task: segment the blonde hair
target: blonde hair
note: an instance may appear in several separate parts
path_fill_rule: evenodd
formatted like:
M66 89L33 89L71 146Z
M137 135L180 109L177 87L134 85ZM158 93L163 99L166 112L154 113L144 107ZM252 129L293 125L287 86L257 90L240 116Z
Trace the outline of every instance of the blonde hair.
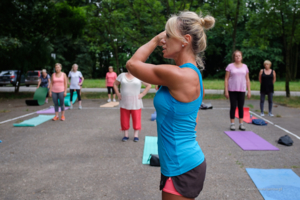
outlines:
M264 61L264 66L266 64L270 64L270 67L272 65L271 61L267 60Z
M60 66L62 69L62 65L60 63L56 63L55 66L56 68L56 66Z
M189 34L192 38L192 48L194 53L196 57L196 61L198 66L204 67L203 64L202 60L199 54L203 52L206 48L207 44L206 34L205 34L204 30L207 30L213 27L215 23L215 21L214 17L208 15L203 18L201 14L201 12L199 15L194 12L188 11L183 11L176 15L172 15L168 20L165 27L167 34L180 40L183 42L187 42L185 38L184 39L184 35Z
M110 68L114 69L113 68L112 66L109 66L108 69Z
M42 69L42 73L43 72L47 73L46 69Z
M72 67L71 71L73 71L74 73L74 68L76 65L78 69L78 65L76 63L72 65Z

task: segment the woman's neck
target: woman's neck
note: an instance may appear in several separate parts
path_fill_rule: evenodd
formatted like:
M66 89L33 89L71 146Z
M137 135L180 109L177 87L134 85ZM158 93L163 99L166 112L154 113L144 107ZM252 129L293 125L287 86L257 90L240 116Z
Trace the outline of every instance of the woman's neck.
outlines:
M196 66L197 66L196 62L196 58L193 52L189 51L191 52L187 51L183 51L182 53L178 54L179 55L175 58L174 59L175 62L177 66L180 66L186 63L191 63L195 65Z
M243 63L241 62L235 62L237 61L233 62L236 64L234 65L241 65Z

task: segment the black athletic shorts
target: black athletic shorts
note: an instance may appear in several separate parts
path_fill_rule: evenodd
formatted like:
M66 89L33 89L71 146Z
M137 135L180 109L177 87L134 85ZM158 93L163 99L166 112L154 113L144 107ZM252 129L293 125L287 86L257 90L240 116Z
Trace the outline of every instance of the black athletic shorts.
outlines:
M180 193L183 197L190 198L195 198L199 195L203 188L206 172L206 160L204 160L200 165L189 171L185 173L178 176L172 177L173 184L178 193ZM162 174L161 173L160 190L162 190L163 189L169 177L167 177Z
M112 87L107 87L108 93L109 94L111 94L111 90L112 90L112 94L115 94L114 88Z

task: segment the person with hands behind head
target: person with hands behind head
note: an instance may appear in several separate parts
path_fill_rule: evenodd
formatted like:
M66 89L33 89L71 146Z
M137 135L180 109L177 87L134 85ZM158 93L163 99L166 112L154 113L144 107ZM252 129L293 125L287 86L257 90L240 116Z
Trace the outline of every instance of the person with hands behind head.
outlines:
M81 85L83 84L84 78L81 72L79 71L78 70L78 65L73 63L71 71L69 72L68 76L70 79L70 109L73 109L73 104L72 102L73 98L73 94L75 90L76 92L78 97L79 109L82 109L81 94L80 89L81 91ZM81 78L81 82L80 80Z
M128 73L121 73L117 78L114 83L113 87L118 97L120 106L120 113L121 129L124 133L123 142L127 141L129 139L129 135L128 131L130 127L130 114L132 117L133 126L134 132L134 142L140 141L138 135L141 128L141 110L143 107L142 99L147 93L151 87L151 85L145 82L143 82L135 77L128 70ZM142 82L146 87L142 93L140 93ZM121 84L121 94L118 90L118 85Z
M49 96L52 97L55 107L55 117L51 120L55 121L59 120L58 113L59 115L59 109L58 100L60 101L61 113L61 120L64 121L65 119L65 112L64 97L66 96L67 92L67 77L65 73L60 70L62 70L62 66L60 63L56 63L55 66L55 73L52 74L51 79L50 87L49 92Z
M205 50L206 46L206 37L205 30L214 27L215 19L211 16L202 17L194 12L184 11L176 15L171 16L168 20L165 26L165 31L156 36L137 50L130 60L126 64L127 69L137 78L148 83L162 86L157 92L154 99L154 104L157 114L158 153L160 158L161 172L160 190L162 190L162 200L180 200L195 199L200 193L203 187L206 171L206 164L205 157L196 139L196 127L198 120L198 113L203 97L203 92L202 77L197 65L201 66L204 64L198 54ZM173 59L177 65L164 64L158 65L145 63L147 59L157 46L162 46L163 58Z
M41 77L40 75L38 83L37 88L42 87L47 88L48 90L46 97L45 103L48 103L49 92L50 84L50 78L49 73L48 75L46 69L43 69L42 72Z
M243 110L245 98L245 93L247 88L248 91L247 96L249 100L251 96L249 73L249 72L248 68L246 64L242 63L242 52L238 50L237 50L233 52L232 57L233 63L229 64L226 68L225 80L224 84L225 88L225 97L230 99L230 130L236 130L234 122L235 118L235 113L236 107L238 107L239 117L239 129L245 131L246 129L243 123L244 110Z

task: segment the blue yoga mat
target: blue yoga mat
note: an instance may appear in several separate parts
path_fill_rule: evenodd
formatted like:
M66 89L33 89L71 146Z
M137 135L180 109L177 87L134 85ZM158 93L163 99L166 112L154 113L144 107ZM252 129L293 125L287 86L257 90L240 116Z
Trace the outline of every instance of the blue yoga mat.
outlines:
M254 183L265 200L300 200L300 177L296 174L290 169L265 169L245 168Z
M150 164L149 158L150 154L154 154L158 155L158 154L157 137L153 136L145 136L145 140L143 156L142 164Z
M40 115L37 117L35 117L31 119L23 121L23 122L17 124L13 124L14 127L34 127L43 123L47 121L52 119L55 115Z
M156 111L152 114L151 115L151 121L155 121L157 116Z

